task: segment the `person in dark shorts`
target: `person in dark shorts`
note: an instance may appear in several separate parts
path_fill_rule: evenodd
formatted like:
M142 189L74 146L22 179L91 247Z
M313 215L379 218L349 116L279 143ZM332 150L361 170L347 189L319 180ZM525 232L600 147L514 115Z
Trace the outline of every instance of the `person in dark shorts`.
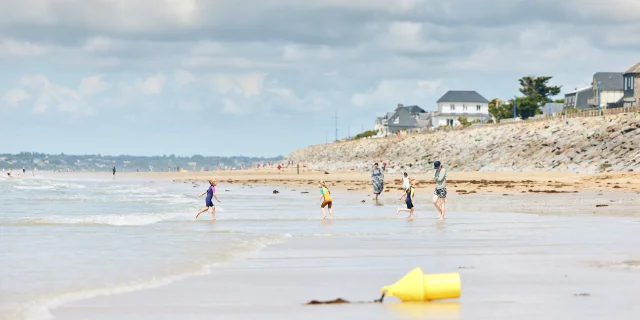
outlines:
M436 185L433 198L433 203L435 207L438 211L440 220L444 219L446 211L446 197L447 193L446 188L446 170L442 165L440 161L434 161L434 180Z
M114 179L115 177L116 171L116 167L114 166L113 166L112 170L113 174Z
M406 209L402 209L398 208L397 211L397 215L401 212L408 212L409 214L408 218L413 218L415 207L413 203L413 199L415 194L415 189L413 185L409 184L408 188L405 189L401 197L400 196L400 200L405 199L406 206L407 208Z
M206 211L210 208L211 208L212 218L212 220L216 220L215 211L215 207L212 201L214 197L220 204L221 202L217 196L215 191L215 187L217 184L216 180L209 180L210 185L208 189L197 197L200 197L206 194L207 194L206 201L206 207L198 212L196 215L196 220L200 214Z
M323 216L322 220L326 218L326 214L324 208L327 205L330 216L330 219L333 219L332 208L332 198L330 192L326 186L325 182L323 181L319 181L318 185L320 189L321 196L318 202L320 204L321 202L321 209Z

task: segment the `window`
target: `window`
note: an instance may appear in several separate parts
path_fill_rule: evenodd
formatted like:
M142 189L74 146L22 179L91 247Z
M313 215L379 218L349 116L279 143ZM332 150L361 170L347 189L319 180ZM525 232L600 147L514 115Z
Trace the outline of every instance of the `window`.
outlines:
M467 111L467 105L465 104L463 104L463 111Z
M447 125L449 126L453 126L454 120L452 119L447 119Z
M451 104L450 106L450 110L453 111L455 111L455 104Z
M477 105L476 107L476 111L479 111L477 112L481 111L481 105Z
M625 77L625 90L633 90L634 86L634 78L632 74L631 76L629 76Z
M626 90L630 89L629 86L629 77L625 77L624 79L625 81L624 80L625 87L624 85L625 89Z

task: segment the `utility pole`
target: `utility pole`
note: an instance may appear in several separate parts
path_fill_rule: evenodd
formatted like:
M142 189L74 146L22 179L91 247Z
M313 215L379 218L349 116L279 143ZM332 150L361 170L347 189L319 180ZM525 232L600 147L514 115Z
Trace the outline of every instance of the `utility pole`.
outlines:
M598 114L600 114L601 107L600 106L601 102L600 97L600 81L598 81L597 86L597 106Z
M517 103L516 101L517 97L514 96L514 108L513 110L514 114L513 112L514 116L514 121L516 118L516 107Z

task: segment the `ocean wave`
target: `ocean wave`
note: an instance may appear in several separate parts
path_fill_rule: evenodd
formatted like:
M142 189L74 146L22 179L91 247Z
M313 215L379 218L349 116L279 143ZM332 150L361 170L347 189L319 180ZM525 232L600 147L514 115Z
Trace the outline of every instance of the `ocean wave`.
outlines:
M85 189L86 187L85 185L72 183L54 183L50 182L44 183L21 182L13 186L14 189L23 190L51 190L74 189Z
M13 225L101 225L124 226L131 226L150 225L165 220L173 219L182 215L186 216L185 212L171 212L169 213L152 213L130 214L114 214L96 215L74 216L75 217L53 215L45 217L22 219Z
M104 286L74 291L54 293L27 304L9 306L11 310L6 310L10 319L41 320L54 318L51 312L51 310L68 303L76 301L88 299L101 296L109 296L162 287L177 281L196 276L203 276L211 273L213 268L217 266L242 257L247 254L255 252L270 246L280 244L292 236L287 234L274 235L262 235L255 239L246 239L243 241L234 241L225 257L225 261L220 261L213 263L208 263L177 273L154 277L122 283L110 286Z
M22 190L52 190L56 189L54 186L50 185L39 185L27 186L23 185L21 186L17 185L12 187L15 189Z

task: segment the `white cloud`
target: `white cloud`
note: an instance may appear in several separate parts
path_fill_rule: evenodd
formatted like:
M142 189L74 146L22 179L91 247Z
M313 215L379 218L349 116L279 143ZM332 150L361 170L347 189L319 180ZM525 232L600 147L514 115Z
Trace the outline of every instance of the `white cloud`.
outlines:
M33 108L33 113L43 113L53 108L63 112L72 112L89 113L92 111L84 105L82 97L78 92L67 87L53 84L45 75L33 75L25 76L20 79L20 85L22 89L26 91L33 97L35 102Z
M102 75L95 75L89 77L83 78L80 85L79 92L85 95L89 95L99 93L107 89L109 86L108 84L102 81Z
M245 74L215 74L210 77L209 81L214 90L223 95L232 94L240 95L246 98L251 96L260 95L262 91L263 84L266 74L262 73L247 73Z
M15 106L21 102L29 99L31 97L30 96L27 91L21 88L13 88L15 89L11 89L4 94L2 98L2 101L6 102L7 104L11 106Z
M43 55L49 52L49 47L37 44L27 41L20 41L9 39L5 39L0 42L0 56L4 55L17 56L38 56Z
M174 79L176 83L180 86L186 86L196 81L196 80L195 76L191 73L183 70L176 70L174 74Z
M145 94L161 94L164 88L166 80L165 76L162 74L156 74L158 75L148 77L144 80L138 79L137 86L140 91Z
M223 52L223 48L221 44L217 42L209 41L200 41L193 45L190 51L193 55L202 56L219 54Z
M426 80L383 80L375 88L366 92L356 93L352 95L351 100L352 104L358 107L365 107L371 105L375 105L386 104L392 106L399 103L408 104L429 104L433 102L432 99L434 94L442 84L441 80L434 81Z
M84 51L95 52L100 52L107 51L114 46L114 41L110 38L102 36L97 36L89 39L84 43L82 47Z
M244 108L241 107L232 100L227 98L226 98L222 100L223 107L222 105L222 112L227 114L236 115L241 115L246 114L248 113L248 109Z

